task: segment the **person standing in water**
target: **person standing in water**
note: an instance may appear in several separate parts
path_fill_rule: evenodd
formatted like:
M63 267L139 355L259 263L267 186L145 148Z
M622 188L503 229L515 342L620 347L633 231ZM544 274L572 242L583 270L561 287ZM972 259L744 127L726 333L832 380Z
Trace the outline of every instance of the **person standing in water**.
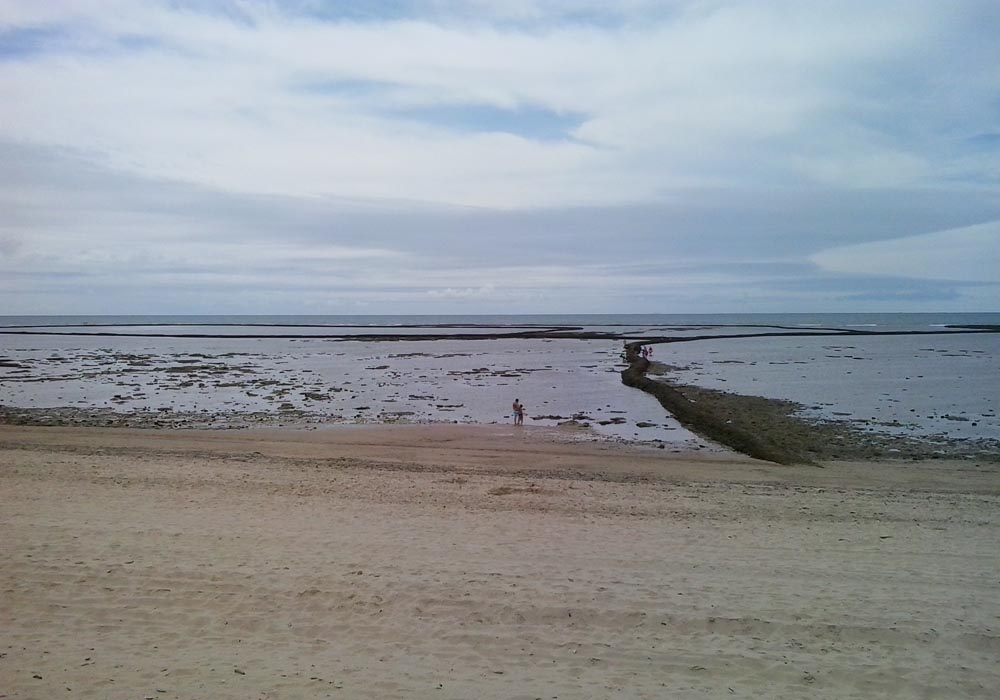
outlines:
M522 425L524 417L524 406L520 403L519 399L516 398L513 403L514 425Z

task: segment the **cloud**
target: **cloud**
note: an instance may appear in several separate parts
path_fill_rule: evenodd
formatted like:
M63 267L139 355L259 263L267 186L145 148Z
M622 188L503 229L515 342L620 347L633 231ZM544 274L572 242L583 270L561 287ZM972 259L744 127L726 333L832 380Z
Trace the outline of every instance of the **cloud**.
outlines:
M491 284L476 287L456 288L448 287L441 289L431 289L426 292L427 296L434 300L443 299L472 299L491 298L497 296L497 290L495 286Z
M100 13L93 4L14 3L5 12L18 60L0 60L0 90L8 98L3 130L8 138L72 148L114 167L236 191L276 194L387 198L509 208L657 200L671 187L739 182L749 176L779 185L797 181L895 187L926 182L951 161L931 133L918 134L903 109L939 124L961 112L971 135L988 131L988 104L959 77L948 95L956 101L915 102L910 91L924 87L895 79L918 80L911 64L929 72L922 84L952 73L951 43L974 5L835 3L673 3L665 10L656 3L636 2L606 12L600 3L521 2L494 13L488 3L400 3L394 14L346 12L344 3L119 3ZM983 62L1000 57L988 44L965 42ZM955 169L979 168L972 146ZM344 86L339 90L302 89L309 85ZM904 117L903 129L891 125L893 116Z
M854 189L794 192L768 189L687 190L671 201L658 204L554 208L519 211L347 199L259 196L128 174L95 166L76 155L0 142L0 212L0 240L9 241L0 254L0 303L12 312L176 312L178 307L210 313L316 312L523 313L541 310L575 312L629 310L726 311L738 307L761 311L812 310L891 299L901 283L877 269L869 273L827 271L809 258L835 241L870 242L891 239L900 229L929 232L985 218L1000 218L1000 205L971 193L902 191L875 195ZM990 308L991 296L968 285L909 283L911 289L933 291L929 299Z
M833 248L816 253L809 258L824 270L843 273L897 276L919 280L941 280L985 284L1000 284L1000 220L977 225L883 241Z
M0 4L0 297L7 309L66 311L208 309L251 312L347 309L424 312L835 310L879 303L996 306L996 235L964 229L1000 218L996 102L1000 81L994 2L809 2L526 0L412 0L363 4L328 0L13 1Z

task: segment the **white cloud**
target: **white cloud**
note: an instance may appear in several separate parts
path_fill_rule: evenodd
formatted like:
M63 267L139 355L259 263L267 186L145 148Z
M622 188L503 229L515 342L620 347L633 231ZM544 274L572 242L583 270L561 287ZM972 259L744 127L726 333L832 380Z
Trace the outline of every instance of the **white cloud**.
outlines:
M810 259L825 270L856 275L885 275L927 280L942 280L978 283L1000 283L1000 221L992 221L984 224L884 241L828 249L812 255Z
M281 12L271 3L242 2L237 5L254 23L152 3L120 3L103 12L88 4L9 3L7 23L51 22L65 28L88 49L43 51L16 61L0 61L0 93L6 98L1 132L8 138L72 148L123 169L241 192L404 199L508 208L653 200L680 184L734 182L750 174L781 182L806 177L813 181L891 186L922 180L931 172L918 142L899 141L860 123L894 108L900 94L874 94L892 83L871 78L936 47L933 34L944 18L962 13L930 4L812 4L677 3L673 13L651 13L651 3L635 3L620 15L636 21L620 25L552 24L539 28L471 21L478 4L446 3L423 19L332 22ZM392 116L401 107L478 104L510 109L525 105L585 116L574 141L547 144L509 134L472 133ZM598 3L520 3L510 15L538 19L598 11ZM381 84L385 89L325 93L303 89L312 83ZM153 41L141 50L124 50L115 43L122 36L144 36ZM837 141L835 154L814 145ZM450 24L449 13L466 21Z
M202 308L272 312L309 308L425 311L644 310L812 309L858 291L854 299L902 298L887 275L908 277L907 299L996 306L996 230L956 228L1000 216L996 192L1000 156L994 97L1000 90L1000 55L989 3L908 0L815 2L700 0L604 2L597 0L414 0L384 5L298 0L162 0L0 0L0 144L0 301L8 309L87 312L130 302L128 310ZM532 137L532 120L544 120L571 129L566 138Z
M434 300L445 299L451 300L458 299L472 299L493 298L497 296L497 290L495 286L491 284L474 287L457 288L451 287L430 289L425 293L428 297Z

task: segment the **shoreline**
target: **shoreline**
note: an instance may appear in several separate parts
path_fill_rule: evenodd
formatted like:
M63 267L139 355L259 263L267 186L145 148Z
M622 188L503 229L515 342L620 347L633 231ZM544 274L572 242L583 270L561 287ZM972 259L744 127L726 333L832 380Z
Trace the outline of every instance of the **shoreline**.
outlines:
M175 350L167 353L122 351L98 358L80 349L69 359L56 353L24 362L0 356L0 363L20 387L20 400L31 393L30 382L74 381L71 375L47 374L52 363L88 364L88 382L72 403L46 408L0 405L0 424L129 427L149 429L250 429L261 426L320 427L330 424L450 424L493 424L489 414L460 391L485 380L494 382L493 390L540 368L504 364L480 366L472 362L452 372L437 368L433 380L421 375L418 367L396 368L395 358L447 358L451 354L399 353L365 365L358 382L316 376L306 364L290 377L278 356L234 350L209 355ZM661 408L645 400L632 402L628 416L621 406L590 399L590 406L536 406L534 420L571 425L591 432L593 440L661 445L675 454L697 444L710 451L724 448L782 464L812 464L826 460L889 457L900 459L1000 458L1000 440L971 436L959 439L940 433L923 437L896 435L880 428L894 425L864 420L849 421L801 417L803 405L785 400L728 392L647 377L648 366L636 353L638 346L709 339L717 341L741 337L922 335L997 332L994 326L928 331L882 331L824 328L790 331L781 326L767 326L773 332L733 335L652 336L629 340L628 333L583 331L578 325L516 326L503 333L337 336L342 339L366 344L373 339L394 343L405 341L489 339L625 340L629 365L621 374L621 383L654 396ZM485 324L410 324L405 328L497 330ZM466 386L453 393L446 389L449 379L459 377ZM392 375L390 388L383 390L385 376L364 373L385 371ZM113 381L115 394L100 385L105 374ZM610 398L613 388L602 383L603 394ZM415 375L421 388L406 388ZM286 336L251 336L281 341ZM558 386L534 388L558 393ZM580 366L597 370L596 360ZM603 366L612 377L619 368ZM237 341L246 336L217 336ZM323 341L327 336L300 336Z
M784 465L813 465L827 461L890 459L900 461L956 459L977 459L1000 463L1000 444L992 440L950 439L945 436L919 438L895 435L877 430L866 430L852 423L797 416L804 406L792 401L736 393L648 378L648 360L645 369L635 362L621 372L623 385L650 394L663 406L663 410L690 431L718 447L706 451L717 455L722 450ZM327 413L300 409L261 411L218 410L214 411L142 410L120 411L110 408L51 407L47 408L0 406L0 426L142 430L154 433L158 431L243 432L261 430L321 430L385 426L502 428L508 424L449 420L411 422L403 416L393 419L385 417L364 421L333 419ZM590 419L580 420L570 416L557 425L533 425L529 429L555 431L562 429L574 440L609 445L621 445L663 449L672 454L692 454L690 448L657 440L629 439L604 435L590 429Z

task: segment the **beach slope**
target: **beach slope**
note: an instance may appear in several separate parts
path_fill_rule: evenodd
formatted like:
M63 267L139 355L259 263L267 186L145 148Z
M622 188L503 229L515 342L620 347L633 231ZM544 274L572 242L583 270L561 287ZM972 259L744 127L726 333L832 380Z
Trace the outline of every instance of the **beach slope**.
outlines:
M4 532L0 571L0 697L13 698L639 698L991 698L1000 684L1000 480L995 463L832 463L817 467L783 467L734 455L667 455L661 450L570 441L563 432L508 426L387 426L308 431L153 431L0 426L0 524Z

